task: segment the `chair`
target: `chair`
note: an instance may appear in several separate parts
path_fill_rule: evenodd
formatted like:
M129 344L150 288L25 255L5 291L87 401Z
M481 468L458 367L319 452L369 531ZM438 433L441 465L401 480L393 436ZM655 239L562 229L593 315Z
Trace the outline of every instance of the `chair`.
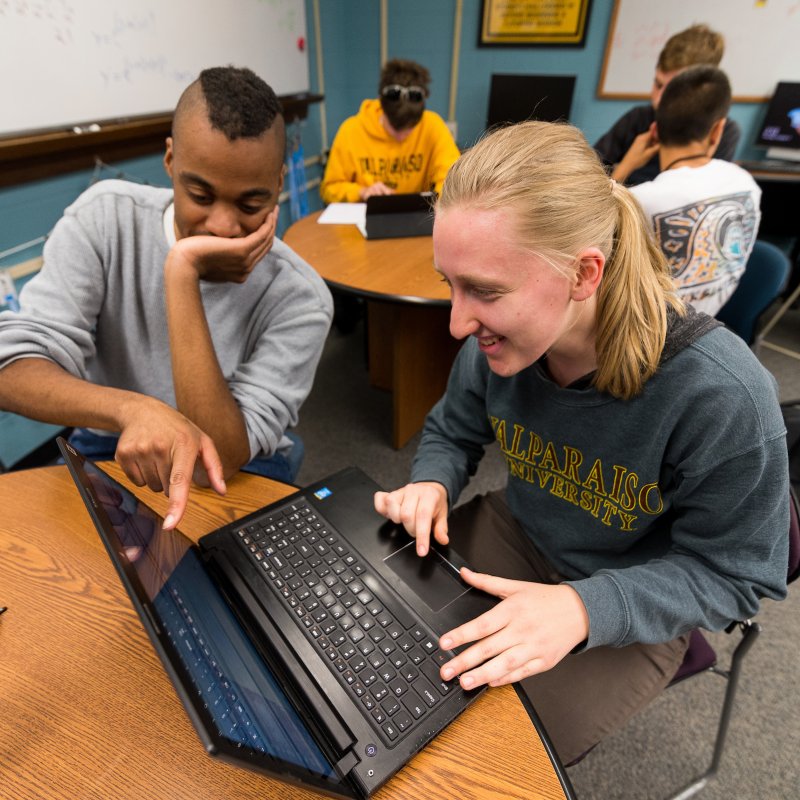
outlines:
M703 789L718 771L723 753L737 689L742 661L761 631L761 625L751 620L733 622L725 631L729 633L738 628L742 636L731 657L729 668L725 670L718 667L716 653L698 629L692 630L690 643L682 664L671 682L670 686L704 672L711 672L728 680L716 734L712 759L708 769L677 793L671 796L668 800L685 800ZM800 505L794 491L790 490L790 509L788 583L800 576Z
M762 240L756 240L740 282L728 301L718 312L716 317L741 337L750 347L756 342L757 325L761 316L780 294L788 279L791 266L788 256L777 246Z

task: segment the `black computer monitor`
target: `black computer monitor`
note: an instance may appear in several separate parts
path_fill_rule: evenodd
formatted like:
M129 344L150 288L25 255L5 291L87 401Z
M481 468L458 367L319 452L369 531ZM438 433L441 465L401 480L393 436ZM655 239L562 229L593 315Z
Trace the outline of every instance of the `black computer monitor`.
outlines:
M757 138L756 144L768 147L767 157L800 161L800 82L779 82L769 104L764 121Z
M487 119L487 129L498 124L519 122L532 119L547 121L569 121L572 98L576 79L574 75L537 75L515 74L492 74Z

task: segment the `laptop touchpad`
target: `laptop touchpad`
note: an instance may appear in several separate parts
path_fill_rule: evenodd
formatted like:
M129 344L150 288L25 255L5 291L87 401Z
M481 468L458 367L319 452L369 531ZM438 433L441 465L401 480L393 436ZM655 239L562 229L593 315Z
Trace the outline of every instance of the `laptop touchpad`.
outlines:
M385 563L423 600L433 612L439 612L449 604L472 588L461 579L457 570L440 553L433 549L426 557L419 557L416 553L415 542L411 542L385 559Z

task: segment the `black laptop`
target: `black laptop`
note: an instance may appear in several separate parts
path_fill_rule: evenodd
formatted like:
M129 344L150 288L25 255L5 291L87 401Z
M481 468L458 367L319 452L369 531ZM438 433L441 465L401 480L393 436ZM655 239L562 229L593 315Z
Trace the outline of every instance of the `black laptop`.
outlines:
M365 233L367 239L382 239L432 235L434 217L433 210L436 194L431 192L404 194L380 195L369 197L366 202Z
M162 517L60 438L58 443L71 474L137 612L206 750L212 755L282 780L341 797L366 797L373 793L475 699L480 691L464 692L456 682L442 682L439 667L454 654L440 651L436 641L443 632L487 610L495 600L465 585L457 573L463 562L450 548L439 548L420 560L409 535L373 511L373 494L379 487L358 469L349 468L205 536L196 545L177 531L163 531Z

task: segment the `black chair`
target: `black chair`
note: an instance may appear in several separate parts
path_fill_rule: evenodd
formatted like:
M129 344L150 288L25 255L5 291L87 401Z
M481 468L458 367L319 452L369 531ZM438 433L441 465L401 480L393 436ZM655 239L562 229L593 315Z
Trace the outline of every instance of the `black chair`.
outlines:
M727 669L718 668L716 652L698 629L692 630L690 643L682 664L669 686L705 672L709 672L727 679L727 684L717 729L711 763L705 771L677 793L671 796L668 800L685 800L703 789L716 774L720 765L731 718L743 660L761 631L761 625L751 620L733 622L726 630L729 634L738 629L741 635L741 639L734 650ZM790 490L790 512L788 581L792 583L800 574L800 505L794 491Z
M762 240L756 240L740 282L736 289L727 302L719 311L716 316L751 346L755 343L759 319L780 295L788 279L791 267L788 256L777 246Z

